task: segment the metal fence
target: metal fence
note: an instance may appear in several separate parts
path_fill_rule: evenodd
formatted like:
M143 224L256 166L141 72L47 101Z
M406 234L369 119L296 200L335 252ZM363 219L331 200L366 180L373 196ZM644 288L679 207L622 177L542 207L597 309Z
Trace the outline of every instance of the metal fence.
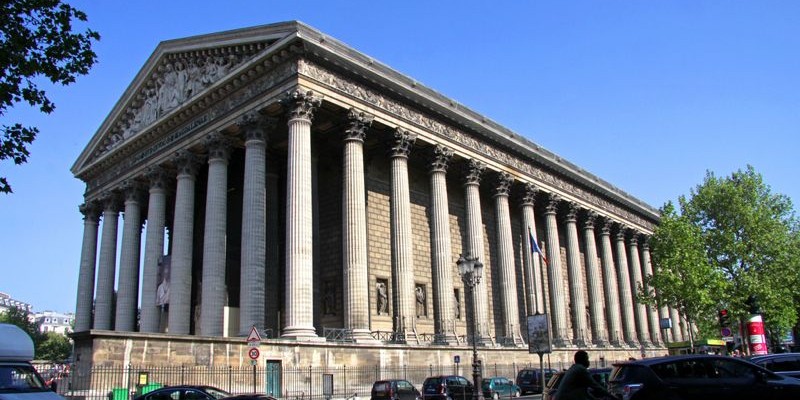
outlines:
M471 367L469 363L464 364L390 367L370 366L360 366L284 368L277 363L254 367L248 366L239 367L171 366L144 366L130 365L123 367L94 366L89 369L74 365L69 376L58 383L57 391L68 398L78 400L128 400L147 389L169 385L211 385L235 394L246 393L264 393L280 398L295 400L345 399L355 397L363 398L369 397L373 381L390 378L405 379L420 388L426 377L443 374L463 375L471 380ZM518 371L524 368L539 368L537 364L484 364L483 376L504 376L515 380ZM554 368L561 369L569 365L549 365Z

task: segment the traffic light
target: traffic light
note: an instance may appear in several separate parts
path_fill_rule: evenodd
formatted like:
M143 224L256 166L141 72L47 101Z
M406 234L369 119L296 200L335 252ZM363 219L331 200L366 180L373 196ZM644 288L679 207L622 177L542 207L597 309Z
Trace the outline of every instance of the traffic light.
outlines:
M727 309L721 309L718 314L719 322L720 327L725 328L730 326L730 318L729 313Z

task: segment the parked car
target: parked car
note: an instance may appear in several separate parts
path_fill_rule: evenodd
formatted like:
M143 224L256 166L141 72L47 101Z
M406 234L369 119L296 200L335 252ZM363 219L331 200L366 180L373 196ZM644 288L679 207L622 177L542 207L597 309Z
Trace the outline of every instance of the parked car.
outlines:
M500 399L502 397L518 397L522 394L520 388L513 382L507 378L503 377L491 377L482 379L482 390L485 398L490 398L496 400Z
M607 386L610 393L623 400L678 399L695 400L723 399L727 400L746 399L771 400L800 398L800 380L788 377L783 377L745 360L725 356L707 355L682 355L643 359L615 364Z
M474 389L472 383L462 376L454 375L440 375L426 378L423 384L422 396L423 400L467 400L472 398Z
M250 394L241 394L228 397L221 400L277 400L276 398L265 394L257 393Z
M389 380L380 380L373 383L370 400L419 400L420 396L420 392L409 382L405 380L395 379Z
M167 386L157 389L136 397L132 400L219 400L227 397L231 397L231 394L223 390L211 386L197 385L181 385L177 386Z
M800 353L782 353L780 354L774 354L755 356L749 358L749 361L754 363L782 376L787 376L795 378L800 378Z
M526 368L519 371L517 375L516 382L520 389L522 394L533 393L541 393L544 385L558 370L547 368L544 369L544 380L541 379L541 373L540 369L532 368Z
M567 371L561 371L554 374L548 382L543 393L542 400L557 400L555 395L566 372ZM604 387L606 387L609 377L612 372L612 368L589 368L588 371L593 378ZM591 393L595 398L602 399L602 395L598 393Z

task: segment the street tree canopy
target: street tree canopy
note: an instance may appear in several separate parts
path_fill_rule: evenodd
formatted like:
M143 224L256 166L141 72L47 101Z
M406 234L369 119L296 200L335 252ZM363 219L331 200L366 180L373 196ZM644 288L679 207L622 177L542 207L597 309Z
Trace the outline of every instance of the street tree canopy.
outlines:
M73 21L87 21L86 14L58 0L17 0L0 2L0 119L4 116L8 109L19 103L25 103L32 107L38 107L41 112L48 114L55 110L55 105L37 83L43 77L55 84L68 85L75 81L77 76L87 74L96 61L96 54L91 50L92 42L100 39L99 34L89 29L79 33L73 32ZM38 127L26 126L19 122L8 124L3 122L0 140L0 162L9 159L18 165L26 162L29 155L28 147L34 140L39 132ZM0 193L11 193L12 189L5 177L0 175Z
M713 326L718 310L727 309L737 318L744 319L750 315L747 299L751 296L757 297L767 328L776 335L781 335L797 323L800 280L800 231L791 200L787 196L774 193L752 166L725 177L718 177L708 171L704 182L690 191L689 197L681 196L678 200L679 211L669 202L662 209L662 219L651 239L652 258L655 274L645 278L645 287L653 287L649 294L639 289L639 298L647 303L676 307L688 318L702 322L706 327Z

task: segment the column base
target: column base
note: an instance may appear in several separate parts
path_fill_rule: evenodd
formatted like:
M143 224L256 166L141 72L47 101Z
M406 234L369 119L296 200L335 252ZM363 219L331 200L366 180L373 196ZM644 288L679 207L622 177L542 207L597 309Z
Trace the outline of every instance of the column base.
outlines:
M316 339L321 339L323 342L325 339L318 336L314 328L312 327L296 327L288 327L283 330L283 334L281 335L281 339L290 339L300 341L316 341Z
M366 329L354 329L351 334L352 342L360 344L376 344L381 343L372 336L370 331Z
M573 344L570 339L566 338L554 338L553 341L553 347L560 348L566 348L573 347Z

